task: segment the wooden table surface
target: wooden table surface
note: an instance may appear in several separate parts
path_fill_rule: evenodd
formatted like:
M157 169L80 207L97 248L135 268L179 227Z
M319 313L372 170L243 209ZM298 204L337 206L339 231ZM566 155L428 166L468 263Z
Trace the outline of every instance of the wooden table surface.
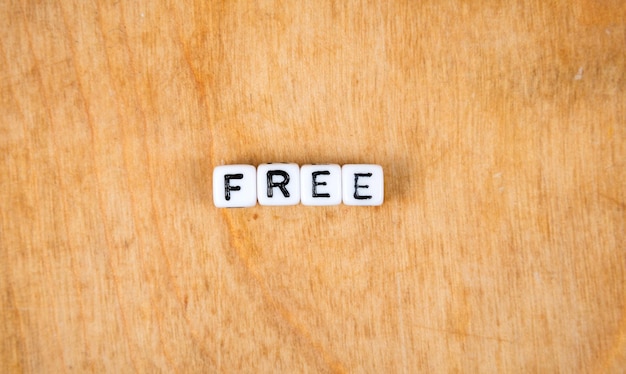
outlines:
M623 372L626 368L626 9L625 1L224 1L6 1L0 5L0 308L0 371L5 372L558 372ZM377 163L385 172L385 203L379 207L267 207L216 209L211 198L213 168L219 164L273 162L309 163Z

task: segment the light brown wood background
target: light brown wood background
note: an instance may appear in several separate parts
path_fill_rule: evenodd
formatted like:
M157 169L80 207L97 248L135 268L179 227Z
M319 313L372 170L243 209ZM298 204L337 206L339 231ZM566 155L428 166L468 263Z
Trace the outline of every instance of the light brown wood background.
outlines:
M624 372L626 365L626 6L623 1L233 1L6 1L0 3L0 372ZM218 164L274 162L380 163L385 171L386 202L380 207L261 207L233 210L216 210L211 199L212 169Z

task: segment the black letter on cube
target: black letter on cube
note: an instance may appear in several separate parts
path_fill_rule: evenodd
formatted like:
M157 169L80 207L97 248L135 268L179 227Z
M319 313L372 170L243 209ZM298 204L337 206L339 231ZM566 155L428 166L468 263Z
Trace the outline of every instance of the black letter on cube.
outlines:
M365 195L359 195L358 192L358 188L367 188L370 186L368 185L358 185L358 178L361 177L371 177L373 173L355 173L354 176L354 195L353 195L355 199L360 200L371 199L372 197L373 196Z
M327 182L317 182L315 178L319 175L330 175L330 171L317 171L312 173L312 196L315 197L324 197L329 198L331 194L327 193L317 193L317 188L315 188L319 185L327 185Z
M271 198L273 195L273 188L278 187L281 191L285 197L290 197L290 193L285 187L289 182L290 177L288 173L282 170L269 170L267 173L267 196ZM283 180L280 182L273 182L273 175L279 175L283 177Z
M224 176L225 196L225 200L229 201L230 199L230 191L237 191L241 190L241 186L230 186L230 180L233 179L243 179L243 174L239 173L240 174L227 174Z

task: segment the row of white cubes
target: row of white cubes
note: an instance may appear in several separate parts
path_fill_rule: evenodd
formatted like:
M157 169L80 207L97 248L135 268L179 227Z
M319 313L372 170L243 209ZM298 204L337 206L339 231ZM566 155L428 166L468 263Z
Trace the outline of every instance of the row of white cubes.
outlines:
M255 206L257 202L261 205L276 206L295 205L299 203L311 206L325 206L341 204L363 206L375 206L383 204L384 194L384 183L382 166L373 164L348 164L341 166L337 164L308 164L301 167L294 163L265 163L256 167L243 164L217 166L213 173L213 197L215 206L221 208L248 207Z

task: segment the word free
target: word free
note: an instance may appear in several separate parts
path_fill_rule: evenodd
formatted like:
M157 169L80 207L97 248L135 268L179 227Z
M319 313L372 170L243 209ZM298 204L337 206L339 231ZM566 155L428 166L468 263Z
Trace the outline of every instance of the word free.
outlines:
M265 163L256 167L244 164L216 166L213 173L213 198L215 206L219 208L250 207L255 206L258 200L259 205L276 206L295 205L301 203L308 206L325 206L342 204L360 206L377 206L382 204L384 199L384 182L382 166L372 164L348 164L341 166L337 164L308 164L301 167L294 163Z

